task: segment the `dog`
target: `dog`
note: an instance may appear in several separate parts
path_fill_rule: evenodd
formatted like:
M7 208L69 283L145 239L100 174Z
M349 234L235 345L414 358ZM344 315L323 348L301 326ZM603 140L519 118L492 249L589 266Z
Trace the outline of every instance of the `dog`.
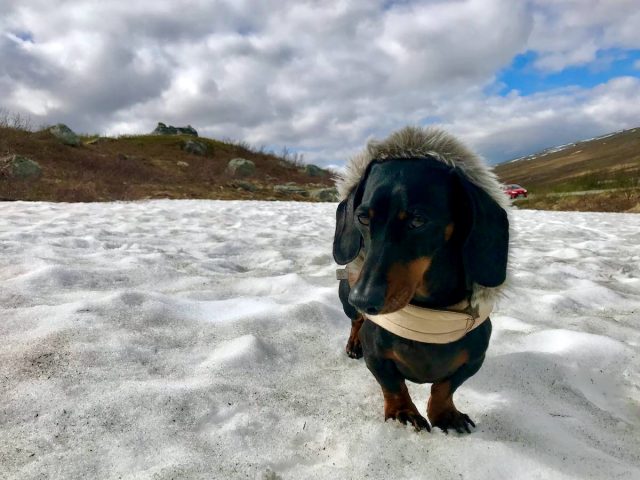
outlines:
M457 410L453 401L453 393L482 367L492 330L488 314L506 279L509 237L508 200L495 176L482 160L451 135L441 130L407 126L381 142L371 142L363 152L352 159L336 184L342 200L337 207L333 254L336 263L348 266L341 274L338 292L345 313L353 322L345 350L352 359L364 356L366 365L381 387L384 400L384 418L411 424L417 431L435 426L447 433L449 429L470 433L475 424L468 415ZM408 392L406 381L432 384L427 410L428 421L418 411Z

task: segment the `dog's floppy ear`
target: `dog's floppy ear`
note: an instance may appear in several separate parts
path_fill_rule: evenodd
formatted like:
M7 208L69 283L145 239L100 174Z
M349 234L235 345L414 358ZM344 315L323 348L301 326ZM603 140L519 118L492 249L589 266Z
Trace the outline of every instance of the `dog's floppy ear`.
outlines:
M362 246L362 237L355 224L355 209L360 205L363 195L366 182L373 165L378 162L374 160L368 164L359 182L351 191L347 197L338 206L336 213L336 226L333 245L333 256L337 264L344 265L350 262L358 256Z
M355 202L359 188L359 184L338 206L336 213L336 226L333 245L333 255L337 264L344 265L353 260L360 253L362 239L354 221L354 211L356 207Z
M505 282L508 253L509 235L509 224L506 211L493 200L490 195L467 179L461 172L456 169L455 173L464 196L463 202L466 212L461 213L467 217L469 224L468 234L463 247L463 261L469 283L474 282L487 287L495 287Z

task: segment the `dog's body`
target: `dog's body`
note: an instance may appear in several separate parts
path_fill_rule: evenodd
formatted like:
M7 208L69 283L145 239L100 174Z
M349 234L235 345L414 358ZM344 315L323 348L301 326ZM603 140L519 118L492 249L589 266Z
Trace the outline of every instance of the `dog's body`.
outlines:
M358 175L351 174L351 185L341 184L344 200L338 205L334 255L338 264L352 264L353 276L340 282L339 293L345 312L352 319L352 328L346 350L350 357L364 356L367 366L382 387L385 417L411 423L416 429L431 428L426 419L420 415L408 393L405 380L433 384L427 410L432 425L461 432L474 425L470 418L455 408L452 398L454 391L481 368L491 333L491 321L487 320L458 340L444 344L424 343L395 335L367 318L401 310L408 304L440 310L467 300L471 308L482 297L490 296L505 280L508 244L508 221L500 187L490 172L478 180L465 162L479 162L476 157L443 132L408 128L393 135L386 143L370 145L365 159L357 158L360 163ZM454 145L457 149L457 158L446 157ZM476 175L485 175L479 166Z

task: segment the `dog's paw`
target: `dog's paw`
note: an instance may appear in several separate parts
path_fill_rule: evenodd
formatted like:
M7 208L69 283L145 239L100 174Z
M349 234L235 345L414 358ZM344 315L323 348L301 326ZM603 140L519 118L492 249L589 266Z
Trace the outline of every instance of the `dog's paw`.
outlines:
M402 409L385 413L385 421L392 419L398 421L404 425L411 424L417 432L425 429L430 432L431 430L431 426L427 420L416 410L412 409Z
M452 410L447 410L440 413L437 418L429 418L433 426L441 429L446 434L448 434L448 430L452 429L459 433L471 433L469 426L475 428L475 424L468 415L454 409Z
M361 358L363 355L362 347L361 343L359 339L356 334L355 338L351 335L349 338L345 348L347 354L350 358L357 359Z

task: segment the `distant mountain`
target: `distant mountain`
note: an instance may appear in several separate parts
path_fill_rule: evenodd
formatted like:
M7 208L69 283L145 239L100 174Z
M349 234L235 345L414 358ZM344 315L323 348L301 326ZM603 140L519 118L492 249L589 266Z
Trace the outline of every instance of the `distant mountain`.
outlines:
M612 133L589 139L550 148L529 156L519 158L497 165L494 169L499 178L506 183L519 183L536 193L583 190L606 189L632 186L633 180L640 180L640 127Z
M495 172L503 183L517 183L529 189L530 198L516 201L516 205L522 208L532 208L550 210L566 210L640 212L640 128L633 128L547 149L535 154L505 162L494 167Z

